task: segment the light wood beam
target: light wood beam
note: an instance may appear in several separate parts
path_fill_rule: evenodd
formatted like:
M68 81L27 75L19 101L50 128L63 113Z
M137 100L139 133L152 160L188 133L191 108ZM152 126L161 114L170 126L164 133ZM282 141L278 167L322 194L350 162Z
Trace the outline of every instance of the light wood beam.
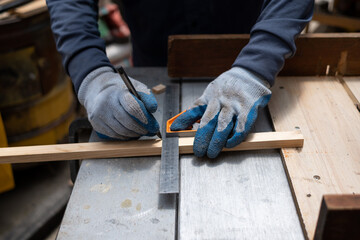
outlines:
M86 143L64 144L48 145L30 146L18 147L0 148L0 163L16 163L39 162L64 160L87 159L123 157L157 156L161 154L162 140L138 140L136 141L110 142L96 142ZM249 135L244 142L234 148L228 149L224 149L224 151L236 151L262 149L273 149L285 147L289 148L296 147L302 147L304 139L300 131L293 131L291 132L272 132L254 133ZM193 137L179 139L179 148L180 154L189 154L193 153Z

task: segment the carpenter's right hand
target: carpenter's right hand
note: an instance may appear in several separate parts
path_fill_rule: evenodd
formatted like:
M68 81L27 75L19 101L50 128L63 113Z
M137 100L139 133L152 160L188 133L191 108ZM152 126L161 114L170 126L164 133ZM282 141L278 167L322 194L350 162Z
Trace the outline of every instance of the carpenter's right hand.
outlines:
M159 124L151 113L154 113L157 109L157 103L155 97L145 85L138 81L131 79L131 80L141 99L138 99L130 93L118 73L115 73L113 69L109 67L101 67L89 73L81 84L78 94L79 101L87 110L89 120L93 127L100 137L107 138L111 138L123 140L134 139L144 135L151 136L155 135L159 130Z

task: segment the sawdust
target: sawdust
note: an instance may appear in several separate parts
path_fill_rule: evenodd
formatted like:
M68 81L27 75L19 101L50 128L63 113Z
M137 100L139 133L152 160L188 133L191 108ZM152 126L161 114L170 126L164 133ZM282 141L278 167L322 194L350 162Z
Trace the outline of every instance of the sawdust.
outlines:
M112 185L110 184L97 184L93 186L90 190L90 191L95 192L107 193L112 187Z
M121 204L121 207L124 208L130 208L132 205L132 201L129 199L124 200Z

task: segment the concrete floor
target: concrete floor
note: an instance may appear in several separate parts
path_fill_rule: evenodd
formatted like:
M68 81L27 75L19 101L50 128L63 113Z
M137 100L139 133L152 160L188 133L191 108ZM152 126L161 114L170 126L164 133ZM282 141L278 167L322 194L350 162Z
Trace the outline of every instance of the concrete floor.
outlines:
M60 223L64 210L72 189L72 185L70 179L69 168L67 162L53 162L51 163L44 163L36 165L19 165L14 167L14 172L16 187L14 190L1 194L0 195L0 240L25 239L43 239L53 232ZM55 239L54 237L49 239Z

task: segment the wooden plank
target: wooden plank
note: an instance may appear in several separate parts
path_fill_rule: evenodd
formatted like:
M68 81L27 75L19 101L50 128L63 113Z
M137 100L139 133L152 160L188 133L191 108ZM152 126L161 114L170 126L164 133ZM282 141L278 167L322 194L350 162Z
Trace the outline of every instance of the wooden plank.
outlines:
M351 239L358 239L360 235L360 195L324 195L322 202L320 212L315 235L315 240L322 240Z
M158 139L152 140L127 141L115 142L78 143L70 144L61 144L17 147L1 148L0 155L0 163L14 163L37 162L50 161L67 160L124 157L156 156L161 155L162 141ZM285 147L301 147L303 144L303 138L301 132L295 131L291 132L276 132L258 133L250 134L242 144L230 149L224 149L224 151L235 151L261 149L271 149ZM180 154L188 154L193 153L193 137L179 138L179 150Z
M341 81L344 85L345 88L352 100L355 105L360 109L360 77L341 77Z
M304 238L287 179L283 168L279 151L275 150L264 150L260 151L253 151L222 153L214 161L206 158L199 158L192 155L184 155L180 157L181 182L180 187L178 214L178 239L195 239L199 240L218 239L276 239L299 240ZM208 83L203 81L182 81L182 110L188 109L203 92ZM259 132L272 130L271 121L266 110L261 109L253 130Z
M272 87L273 95L269 105L270 111L276 131L280 131L285 129L300 128L305 137L305 143L303 149L281 149L286 170L294 195L303 227L309 238L313 238L318 214L323 194L345 194L360 193L360 187L360 115L340 82L334 77L279 77L274 87Z
M242 48L248 43L249 35L175 35L169 37L168 50L168 73L170 77L215 77L229 69ZM286 60L285 65L279 75L290 76L303 76L326 75L327 66L329 65L329 74L333 75L336 73L339 60L342 52L347 50L347 75L360 75L360 33L322 33L320 34L306 34L302 35L296 40L297 52L293 58Z
M315 12L313 16L312 20L317 21L319 21L321 24L331 26L343 28L351 32L354 32L360 30L360 19L357 17L350 17L343 15L336 14L330 13Z
M24 18L46 11L47 9L46 1L44 0L36 0L15 9L15 13L19 15L22 18Z
M162 84L159 84L157 85L152 88L152 92L155 94L160 94L164 92L165 92L166 88L166 86Z
M356 210L354 209L360 210L360 195L358 194L346 194L338 195L335 194L331 195L326 195L323 197L323 201L326 205L329 211L330 210ZM360 220L356 223L360 224Z

